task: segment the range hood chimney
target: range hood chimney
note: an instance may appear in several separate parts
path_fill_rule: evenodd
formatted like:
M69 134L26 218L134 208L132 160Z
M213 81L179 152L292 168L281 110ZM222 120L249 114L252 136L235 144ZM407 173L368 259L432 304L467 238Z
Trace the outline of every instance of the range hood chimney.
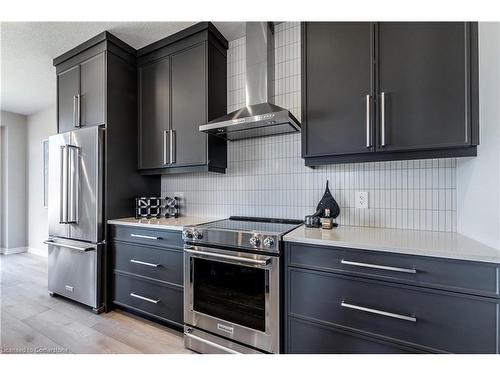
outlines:
M199 127L200 131L229 140L235 140L281 134L300 131L300 125L298 121L288 110L271 103L271 98L274 94L274 30L272 22L246 22L246 106Z

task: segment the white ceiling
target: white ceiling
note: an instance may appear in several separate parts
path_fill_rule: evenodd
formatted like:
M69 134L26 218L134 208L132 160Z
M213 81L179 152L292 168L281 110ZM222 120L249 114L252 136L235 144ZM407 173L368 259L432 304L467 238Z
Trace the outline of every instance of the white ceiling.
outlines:
M28 115L53 105L56 99L56 86L55 69L52 65L52 59L105 30L109 31L133 47L138 49L190 26L197 22L11 22L1 22L0 27L0 40L1 52L0 56L1 78L0 109L7 111ZM214 22L215 25L229 41L236 39L244 35L244 22Z

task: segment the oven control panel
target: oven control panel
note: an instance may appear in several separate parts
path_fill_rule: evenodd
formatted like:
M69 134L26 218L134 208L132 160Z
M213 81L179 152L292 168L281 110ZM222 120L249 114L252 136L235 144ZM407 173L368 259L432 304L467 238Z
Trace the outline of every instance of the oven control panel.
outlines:
M275 253L279 253L279 237L275 235L252 232L238 232L225 230L221 230L191 227L183 227L182 237L185 242L196 244L203 244L221 246L231 248L247 249L249 250Z

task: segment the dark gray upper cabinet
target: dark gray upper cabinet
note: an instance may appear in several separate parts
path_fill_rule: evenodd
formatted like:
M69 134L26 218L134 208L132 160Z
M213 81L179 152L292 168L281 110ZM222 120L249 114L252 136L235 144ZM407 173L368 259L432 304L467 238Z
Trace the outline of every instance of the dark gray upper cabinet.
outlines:
M75 66L61 73L57 77L57 87L58 93L57 97L58 117L58 128L59 132L65 132L73 129L77 127L76 112L76 99L79 92L80 85L79 77L80 75L79 66Z
M57 82L58 88L58 120L59 132L63 132L84 126L93 126L105 124L105 104L106 70L105 53L102 52L81 62L58 74Z
M140 123L139 167L144 169L153 168L162 168L168 165L169 144L167 140L170 124L170 59L167 57L156 62L148 64L139 68L139 100L141 104L139 108Z
M302 155L307 166L347 162L464 156L475 156L478 142L477 41L477 24L460 22L342 23L311 23L302 24L302 60L303 138Z
M199 125L204 124L207 118L206 113L206 46L202 44L171 56L172 70L172 138L172 146L174 146L171 163L175 166L184 166L205 164L207 157L207 135L199 131Z
M88 126L101 125L105 123L105 92L106 72L105 53L101 53L83 62L80 66L80 74L81 118L80 122L81 126Z
M163 174L202 171L211 171L224 173L227 165L227 142L199 131L199 126L227 113L227 72L227 41L210 22L202 22L169 37L154 43L138 51L139 77L139 137L140 141L139 170L145 174Z
M306 51L303 62L307 70L307 78L304 89L307 99L307 135L304 139L303 156L319 156L337 154L348 154L369 151L372 143L371 115L366 109L370 105L373 93L372 86L372 55L371 50L372 32L371 23L340 23L319 22L305 24Z

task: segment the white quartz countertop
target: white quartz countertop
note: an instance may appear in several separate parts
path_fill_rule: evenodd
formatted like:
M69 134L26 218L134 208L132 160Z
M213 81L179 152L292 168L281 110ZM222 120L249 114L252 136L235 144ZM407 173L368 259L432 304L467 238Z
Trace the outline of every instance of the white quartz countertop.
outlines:
M133 217L117 219L108 220L107 224L112 224L129 226L160 229L177 230L181 231L184 226L192 225L196 225L213 221L218 220L217 218L208 218L185 216L175 218L158 218L144 219L146 218L138 219Z
M290 242L351 248L414 255L495 263L500 264L500 250L487 246L460 234L455 233L391 229L345 226L341 226L328 230L317 228L307 228L303 225L285 235L284 240Z

